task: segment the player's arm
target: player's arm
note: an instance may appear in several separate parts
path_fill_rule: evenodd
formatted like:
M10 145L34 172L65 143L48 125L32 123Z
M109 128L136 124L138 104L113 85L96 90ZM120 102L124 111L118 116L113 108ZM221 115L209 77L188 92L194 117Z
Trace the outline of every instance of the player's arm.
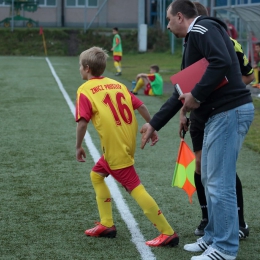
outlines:
M87 130L87 125L91 118L92 114L92 104L85 94L81 92L81 88L80 87L77 93L77 96L75 116L75 121L77 122L76 135L76 157L77 161L82 162L86 161L82 158L86 158L86 155L84 149L82 148L82 144L85 134Z
M87 126L88 122L83 118L82 118L78 121L77 125L76 134L76 157L77 161L81 162L85 162L86 161L82 158L86 158L86 155L84 149L82 148L82 144L85 134L87 130Z
M242 81L247 85L251 83L254 79L254 77L255 79L254 74L251 74L246 76L242 75Z
M247 85L251 83L254 79L254 76L253 69L247 57L244 52L242 47L240 43L235 40L231 38L230 38L233 44L239 62L240 68L242 75L242 81Z
M139 79L139 78L143 77L148 78L148 74L144 73L139 73L136 77L136 83Z
M144 119L147 123L148 122L152 119L151 118L150 114L147 108L143 103L138 109L137 107L137 109L140 114Z
M115 40L115 44L112 48L111 51L112 51L120 44L120 40L117 36Z
M145 120L148 123L151 119L150 113L149 112L147 108L143 103L138 109L137 109L140 114ZM150 138L151 140L151 146L155 145L158 141L159 140L158 135L156 131L153 131L153 132L149 138L147 139L145 143L149 142ZM146 140L146 138L143 131L142 132L142 128L141 127L140 133L142 133L142 137L141 146L142 150L144 147L143 142L143 138L145 138Z

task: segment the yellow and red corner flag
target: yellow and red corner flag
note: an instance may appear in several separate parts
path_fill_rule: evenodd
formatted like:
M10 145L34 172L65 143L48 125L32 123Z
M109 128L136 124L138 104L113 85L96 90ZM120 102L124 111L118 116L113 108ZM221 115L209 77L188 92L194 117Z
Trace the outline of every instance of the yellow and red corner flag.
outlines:
M42 35L44 50L46 57L47 55L47 50L46 43L44 35L43 28L41 27L40 26L39 35Z
M41 27L40 26L39 35L42 35L43 33L43 28Z
M195 156L187 144L184 140L185 139L181 139L181 141L178 154L174 172L172 182L172 187L175 186L181 188L188 194L190 203L192 203L192 196L196 189L194 181L195 161Z

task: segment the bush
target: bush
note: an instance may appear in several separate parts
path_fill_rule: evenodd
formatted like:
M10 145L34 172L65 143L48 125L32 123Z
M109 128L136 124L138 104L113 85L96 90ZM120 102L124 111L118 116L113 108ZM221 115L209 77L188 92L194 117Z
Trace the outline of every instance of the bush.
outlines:
M82 51L94 46L99 46L109 51L111 49L113 36L111 30L112 29L90 29L85 32L81 29L44 29L44 37L46 41L47 53L50 56L72 56L79 55ZM23 28L15 29L12 33L9 29L3 28L1 30L0 55L24 55L28 56L35 55L40 56L44 55L43 37L39 33L39 28ZM169 51L170 41L169 32L163 32L158 28L148 28L147 45L148 51L160 52ZM124 53L138 53L138 33L136 29L120 30L122 40Z

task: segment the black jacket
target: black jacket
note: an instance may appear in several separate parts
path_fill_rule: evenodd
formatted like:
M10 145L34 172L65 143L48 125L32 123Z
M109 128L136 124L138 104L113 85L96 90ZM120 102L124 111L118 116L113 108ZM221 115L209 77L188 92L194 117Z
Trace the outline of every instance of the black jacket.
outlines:
M185 47L182 64L183 69L204 57L208 60L209 64L205 73L200 81L196 84L191 92L195 98L202 102L199 108L193 111L194 115L205 123L209 117L221 112L226 111L247 103L252 102L251 94L243 82L239 64L234 47L226 31L226 24L219 19L205 16L200 16L196 21L190 32L185 36ZM183 105L178 99L178 95L175 91L172 96L168 100L154 116L149 123L157 130L161 129L179 110ZM226 75L228 80L228 84L216 90L215 89Z

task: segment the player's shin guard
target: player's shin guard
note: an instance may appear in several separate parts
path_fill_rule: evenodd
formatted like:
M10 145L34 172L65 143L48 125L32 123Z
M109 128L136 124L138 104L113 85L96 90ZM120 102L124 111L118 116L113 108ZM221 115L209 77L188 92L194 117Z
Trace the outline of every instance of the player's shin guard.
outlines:
M175 232L173 230L162 213L154 199L151 197L145 189L143 185L138 185L133 191L132 189L131 195L137 202L142 209L144 213L147 217L159 231L161 233L167 235L171 235Z
M122 72L122 68L121 61L118 62L119 70L118 72Z
M259 83L259 73L258 68L254 68L254 72L255 82L256 84Z
M144 82L142 78L139 78L139 79L136 84L135 88L133 90L134 93L136 93L144 86Z
M111 195L107 185L106 184L104 180L105 177L102 176L95 172L91 171L90 175L92 183L93 186L96 194L96 199L98 207L98 209L100 217L100 223L104 226L108 227L112 227L114 225L112 216Z
M115 61L114 62L114 67L115 67L117 72L121 72L121 67L119 62Z

